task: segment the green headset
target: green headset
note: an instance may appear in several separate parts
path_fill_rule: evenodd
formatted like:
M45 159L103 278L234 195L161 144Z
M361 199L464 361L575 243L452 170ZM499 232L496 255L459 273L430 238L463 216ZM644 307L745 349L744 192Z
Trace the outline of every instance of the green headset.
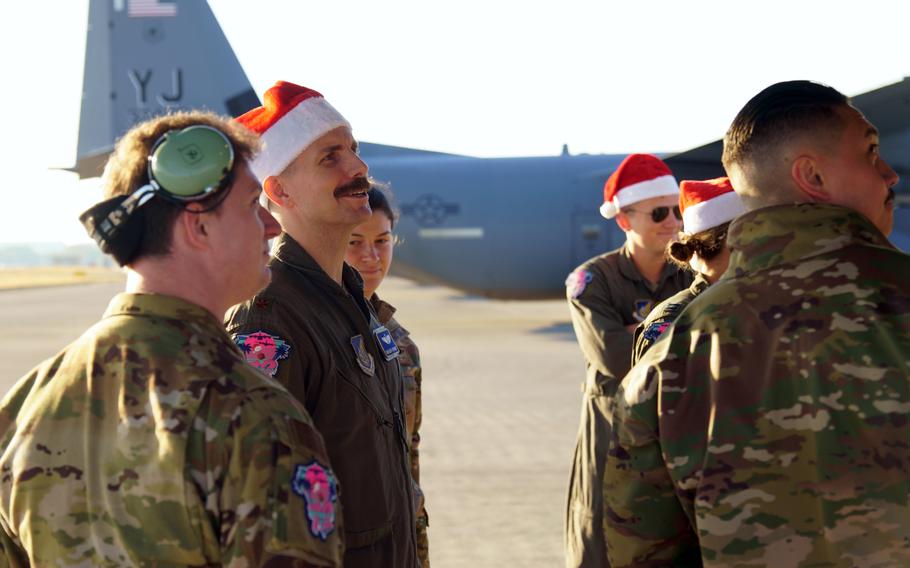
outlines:
M149 182L131 194L118 196L98 203L80 216L80 220L89 234L106 253L110 254L122 265L126 264L135 252L141 238L141 223L132 222L142 206L156 196L195 213L207 212L217 207L227 195L231 184L230 175L235 157L234 148L227 136L217 129L206 125L194 125L185 128L166 132L153 145L148 157L147 171ZM186 209L188 204L212 198L203 208Z

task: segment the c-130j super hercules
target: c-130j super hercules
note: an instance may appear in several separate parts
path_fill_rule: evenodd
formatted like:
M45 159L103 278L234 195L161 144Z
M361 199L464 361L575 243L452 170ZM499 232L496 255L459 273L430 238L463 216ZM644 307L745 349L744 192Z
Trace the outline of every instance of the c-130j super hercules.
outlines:
M480 158L361 142L361 154L376 179L390 182L403 215L396 231L403 242L396 252L395 273L415 279L440 283L469 292L498 298L534 298L564 295L564 280L569 271L586 259L620 246L626 237L615 225L599 216L603 184L625 155L570 155L567 151L552 157ZM200 107L236 117L260 102L212 12L205 0L90 0L90 8L77 162L73 169L81 178L99 176L115 140L136 122L170 110ZM882 155L906 181L910 172L910 78L852 98L854 103L880 131ZM662 155L678 179L706 179L722 175L720 140L674 155ZM893 243L910 251L910 207L896 209ZM904 181L897 188L897 205L908 203Z

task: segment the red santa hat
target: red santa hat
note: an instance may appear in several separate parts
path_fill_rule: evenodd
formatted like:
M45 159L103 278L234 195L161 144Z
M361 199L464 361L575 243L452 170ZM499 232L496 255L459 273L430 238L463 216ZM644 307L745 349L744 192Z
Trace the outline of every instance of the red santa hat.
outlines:
M350 128L350 124L324 98L321 94L311 89L283 81L278 81L264 93L263 106L250 110L235 120L260 135L264 148L250 164L253 174L262 182L268 177L280 173L302 152L316 140L333 129L343 126Z
M656 197L671 195L676 196L679 192L679 188L673 174L665 163L655 156L647 154L632 154L626 157L605 183L604 190L604 202L600 209L601 214L606 218L611 218L618 214L621 209L637 202Z
M683 216L683 229L686 234L693 234L710 229L732 220L745 212L745 208L740 197L735 193L729 179L724 177L703 181L683 180L680 185L681 190L679 206Z

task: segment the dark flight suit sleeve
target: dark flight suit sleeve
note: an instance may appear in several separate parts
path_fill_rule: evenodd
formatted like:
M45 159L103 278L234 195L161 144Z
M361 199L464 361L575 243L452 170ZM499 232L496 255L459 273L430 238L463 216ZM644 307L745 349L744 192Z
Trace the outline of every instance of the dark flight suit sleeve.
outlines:
M293 316L294 312L277 300L258 295L252 300L231 309L226 316L226 330L244 354L247 363L284 385L309 411L313 410L325 377L333 372L327 349L321 349L308 322L298 320Z
M673 304L661 309L659 313L656 317L650 317L637 326L634 335L634 347L631 360L631 365L635 365L654 344L658 340L665 336L665 332L667 331L681 311L679 304Z
M591 280L577 297L568 296L573 326L580 346L586 360L600 375L620 379L628 372L633 336L626 328L620 313L614 306L616 300L610 289L609 284L601 272L591 271Z

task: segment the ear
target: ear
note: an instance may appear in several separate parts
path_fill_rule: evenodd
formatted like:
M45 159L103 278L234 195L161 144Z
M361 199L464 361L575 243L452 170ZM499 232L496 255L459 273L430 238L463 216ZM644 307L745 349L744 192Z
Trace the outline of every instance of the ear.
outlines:
M280 176L268 176L263 182L263 190L269 200L279 206L287 208L293 205L293 200L281 180Z
M621 212L616 215L615 220L617 224L622 231L627 232L631 230L631 225L628 218L624 213Z
M821 165L817 157L806 155L801 155L796 158L791 165L790 172L791 178L799 190L811 201L824 203L830 201L830 194L825 183L825 177L822 172Z
M174 231L174 238L184 246L194 250L204 250L210 248L211 240L211 228L207 225L211 220L211 216L207 213L200 213L202 207L197 203L192 203L186 206L187 210L181 211L176 221Z

